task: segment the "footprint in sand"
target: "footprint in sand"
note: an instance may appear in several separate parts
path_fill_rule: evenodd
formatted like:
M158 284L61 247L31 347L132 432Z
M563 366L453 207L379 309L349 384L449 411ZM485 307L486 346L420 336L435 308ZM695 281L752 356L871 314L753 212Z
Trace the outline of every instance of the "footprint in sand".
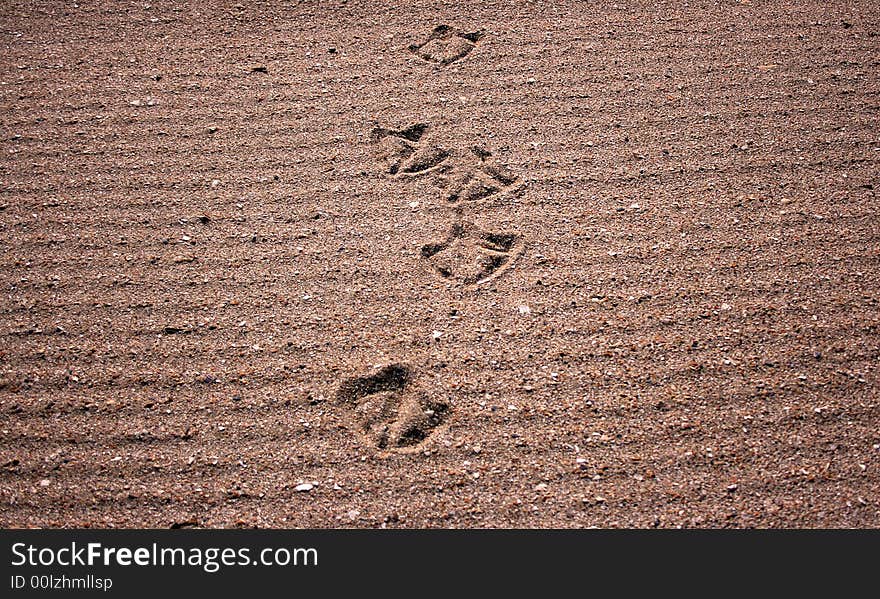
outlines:
M387 174L398 178L418 176L433 172L450 156L450 152L436 145L422 140L430 125L419 123L399 130L377 127L370 133L376 157Z
M449 413L448 404L431 398L415 384L413 373L408 367L398 364L391 364L370 375L347 379L341 384L336 396L337 402L349 408L350 424L362 441L375 449L385 452L404 453L418 451L427 439L443 425Z
M455 223L448 237L441 242L424 245L421 251L422 257L428 261L435 272L445 279L464 285L481 284L497 277L507 270L522 252L522 243L519 235L507 233L488 233L469 222Z
M420 44L414 44L409 47L410 51L424 60L430 62L447 65L460 59L468 54L475 48L477 43L484 35L483 31L467 33L446 25L438 25L431 33L425 41Z
M429 124L418 123L402 129L374 128L371 133L375 157L382 166L384 172L394 178L401 179L433 175L433 183L441 190L441 194L447 204L475 203L516 193L522 188L522 183L518 176L492 158L492 153L483 146L474 146L462 151L452 151L426 139Z
M465 203L478 202L492 198L515 193L523 187L519 178L507 168L493 159L490 150L480 146L474 146L460 155L439 167L434 183L442 190L442 194L447 203L454 205Z

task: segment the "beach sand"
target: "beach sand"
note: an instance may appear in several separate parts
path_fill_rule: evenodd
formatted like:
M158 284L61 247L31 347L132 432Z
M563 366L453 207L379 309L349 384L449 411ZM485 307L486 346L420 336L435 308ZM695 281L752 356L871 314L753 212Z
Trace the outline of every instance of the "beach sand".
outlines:
M880 523L880 334L880 221L876 194L880 179L880 12L873 2L481 2L120 3L4 2L0 8L0 286L0 524L4 527L877 527Z

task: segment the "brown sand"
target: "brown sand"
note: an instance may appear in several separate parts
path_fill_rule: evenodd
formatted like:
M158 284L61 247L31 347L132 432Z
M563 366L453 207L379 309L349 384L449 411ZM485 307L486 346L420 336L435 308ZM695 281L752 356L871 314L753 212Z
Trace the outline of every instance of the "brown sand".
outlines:
M880 525L880 403L878 398L880 234L877 193L880 152L880 13L875 2L743 2L499 3L469 2L131 3L82 1L0 3L2 134L0 168L0 336L0 526L380 527L875 527Z

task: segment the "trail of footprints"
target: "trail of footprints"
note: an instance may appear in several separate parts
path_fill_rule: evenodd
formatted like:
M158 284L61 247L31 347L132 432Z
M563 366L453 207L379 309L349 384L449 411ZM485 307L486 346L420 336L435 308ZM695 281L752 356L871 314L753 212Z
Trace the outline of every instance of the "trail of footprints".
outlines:
M370 133L376 159L387 176L398 181L427 176L439 192L441 201L454 215L446 237L424 245L420 253L430 270L447 283L469 287L478 286L500 276L510 268L523 251L522 237L517 233L485 231L462 217L465 208L482 208L520 190L522 186L520 178L495 160L487 148L478 145L451 150L431 140L429 123L417 123L400 129L377 127ZM344 380L338 390L335 401L347 409L349 424L363 443L383 453L404 453L418 451L431 435L443 427L450 413L449 404L433 399L428 389L420 386L411 368L401 364L390 364L370 374ZM445 66L468 55L483 36L482 32L465 33L444 24L434 29L424 42L410 46L409 50L423 60Z

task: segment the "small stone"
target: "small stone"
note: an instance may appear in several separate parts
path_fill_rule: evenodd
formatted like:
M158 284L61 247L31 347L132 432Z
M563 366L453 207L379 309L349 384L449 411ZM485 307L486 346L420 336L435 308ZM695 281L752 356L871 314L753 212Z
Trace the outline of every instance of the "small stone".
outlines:
M50 485L50 480L48 479L42 479L39 484L40 484L41 487L46 487Z
M531 313L531 310L529 306L525 305L521 305L517 307L520 314L527 315Z
M440 331L434 330L432 333L432 338L435 340L439 340L442 336L442 332Z
M542 492L547 490L548 486L547 484L543 483L538 483L534 488L535 491Z
M268 73L268 70L266 66L262 65L256 65L251 68L251 72L266 73Z
M304 483L296 486L294 490L297 492L308 492L314 489L314 485L309 483Z
M730 492L734 492L737 490L738 486L737 484L732 484L728 486L727 487L727 491Z

